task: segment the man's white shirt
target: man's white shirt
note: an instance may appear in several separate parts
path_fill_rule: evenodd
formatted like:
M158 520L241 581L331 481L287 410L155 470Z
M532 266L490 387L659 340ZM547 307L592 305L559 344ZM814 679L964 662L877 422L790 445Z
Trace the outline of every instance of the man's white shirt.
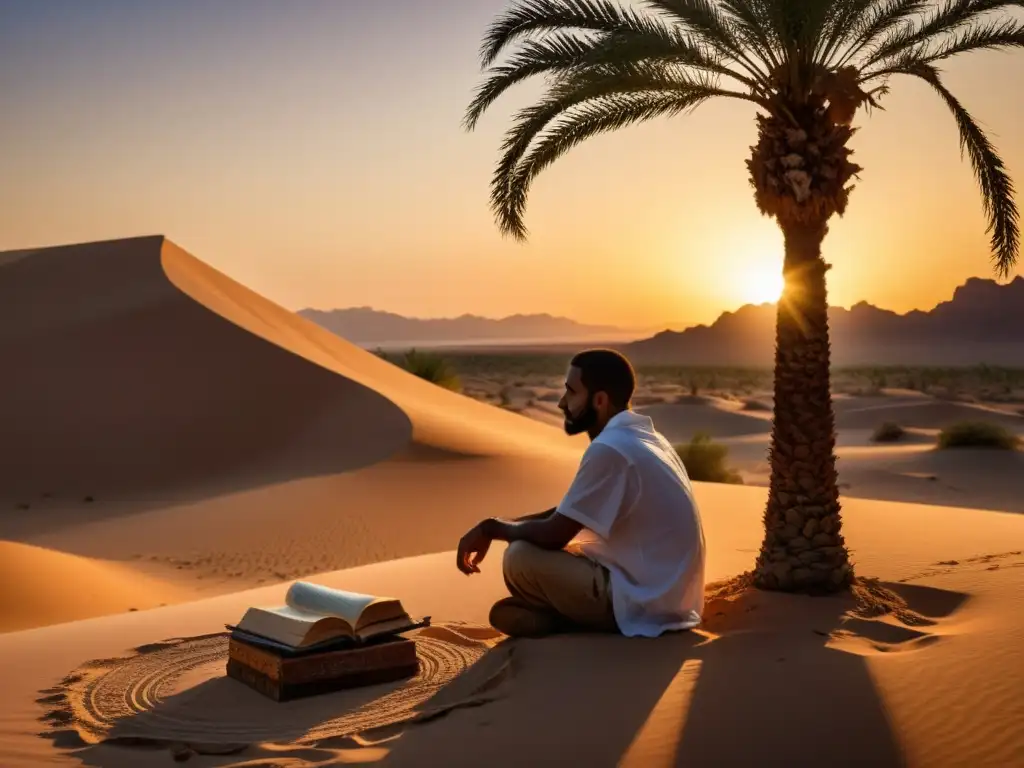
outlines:
M556 510L585 527L569 545L609 569L614 614L621 633L628 636L657 636L666 631L693 628L700 623L704 602L705 541L700 517L686 470L671 444L655 430L649 417L627 410L616 414L585 450L575 478Z

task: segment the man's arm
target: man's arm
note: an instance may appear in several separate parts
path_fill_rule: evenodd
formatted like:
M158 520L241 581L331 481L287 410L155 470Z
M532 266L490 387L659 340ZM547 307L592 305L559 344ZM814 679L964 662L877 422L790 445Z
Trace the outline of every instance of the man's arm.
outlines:
M493 540L512 541L526 541L543 549L561 550L585 527L604 537L608 536L615 521L622 510L628 507L630 495L629 465L624 456L613 448L593 443L585 453L573 482L558 508L511 521L494 518L489 518L479 523L461 539L457 552L457 566L465 574L479 572L478 567Z
M483 521L481 531L490 539L510 542L517 541L526 541L543 549L556 550L563 549L579 532L583 527L580 523L552 510L540 517L535 515L518 521L507 521L496 518L490 518Z
M509 542L526 541L540 548L554 550L563 549L585 526L606 537L624 505L627 493L629 465L625 458L615 449L598 444L590 446L586 452L571 486L559 506L564 512L553 511L544 518L519 521L507 521L496 518L487 519L481 523L481 532L489 539Z
M456 552L457 568L467 575L479 572L479 564L486 555L492 541L497 539L507 541L525 540L545 549L562 549L583 526L558 513L553 508L544 512L525 516L511 521L491 517L480 522L462 537Z
M587 450L571 486L559 506L560 511L553 510L546 518L512 522L494 518L483 521L481 531L488 538L506 541L525 541L545 549L562 549L585 527L606 538L620 512L628 506L633 493L629 478L630 468L626 458L612 447L596 444Z
M536 520L543 520L549 518L556 510L555 506L545 511L515 518L510 522L516 522L514 523Z

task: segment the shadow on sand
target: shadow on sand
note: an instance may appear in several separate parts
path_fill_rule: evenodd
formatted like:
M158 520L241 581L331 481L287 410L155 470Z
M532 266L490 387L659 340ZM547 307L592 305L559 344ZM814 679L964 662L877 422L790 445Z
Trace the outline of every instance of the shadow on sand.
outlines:
M517 667L503 697L479 710L458 712L430 726L409 726L400 737L387 743L388 753L381 762L386 766L461 765L712 766L902 766L906 761L869 669L867 655L916 651L939 639L927 629L965 603L966 595L918 586L884 584L907 602L900 621L891 616L862 618L849 615L854 601L845 597L820 598L748 592L734 600L709 604L706 630L649 640L593 636L566 636L536 641L518 641Z
M705 628L649 640L584 634L533 640L506 640L418 706L414 720L311 741L307 736L350 711L357 695L362 703L382 701L394 684L282 704L259 699L225 678L214 678L129 719L148 718L145 731L162 722L173 723L181 709L200 702L215 732L220 711L224 729L209 744L148 741L148 745L201 765L305 765L367 763L389 766L521 766L562 765L609 766L902 766L905 757L867 663L871 655L916 652L941 639L928 629L963 605L967 595L907 584L883 584L901 598L900 606L873 606L885 615L852 614L858 606L852 597L812 597L744 591L724 599L709 599ZM126 721L109 730L115 742L87 745L51 719L56 728L45 734L89 766L140 765L147 742L116 737L139 730ZM240 726L239 702L243 702L248 724Z

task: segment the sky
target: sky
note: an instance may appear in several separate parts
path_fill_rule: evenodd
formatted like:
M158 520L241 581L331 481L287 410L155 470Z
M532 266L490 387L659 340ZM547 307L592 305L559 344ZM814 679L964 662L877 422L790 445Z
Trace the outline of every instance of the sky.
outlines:
M655 121L590 140L547 169L534 184L526 214L530 237L526 245L501 237L488 207L489 181L511 114L540 94L540 83L521 86L494 105L475 132L464 131L460 120L481 76L478 53L481 36L506 0L0 0L0 251L161 233L198 258L289 309L368 306L418 317L549 312L587 322L640 328L712 322L720 312L767 299L781 271L782 235L754 206L744 162L756 137L753 106L737 101L709 102L690 115ZM860 114L852 144L862 171L845 217L834 220L824 245L832 304L848 306L863 300L900 312L935 306L971 276L994 278L979 193L950 114L922 82L897 77L880 113ZM945 81L992 136L1020 190L1024 183L1024 55L1023 51L975 53L946 64Z

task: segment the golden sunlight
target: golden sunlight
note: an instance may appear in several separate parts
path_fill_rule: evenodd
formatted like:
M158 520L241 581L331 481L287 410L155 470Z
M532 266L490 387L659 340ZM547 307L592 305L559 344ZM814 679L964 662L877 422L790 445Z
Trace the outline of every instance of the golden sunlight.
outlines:
M745 303L759 304L777 302L782 294L784 286L784 279L780 268L774 264L754 263L741 268L739 273L738 286L741 293L741 300Z

